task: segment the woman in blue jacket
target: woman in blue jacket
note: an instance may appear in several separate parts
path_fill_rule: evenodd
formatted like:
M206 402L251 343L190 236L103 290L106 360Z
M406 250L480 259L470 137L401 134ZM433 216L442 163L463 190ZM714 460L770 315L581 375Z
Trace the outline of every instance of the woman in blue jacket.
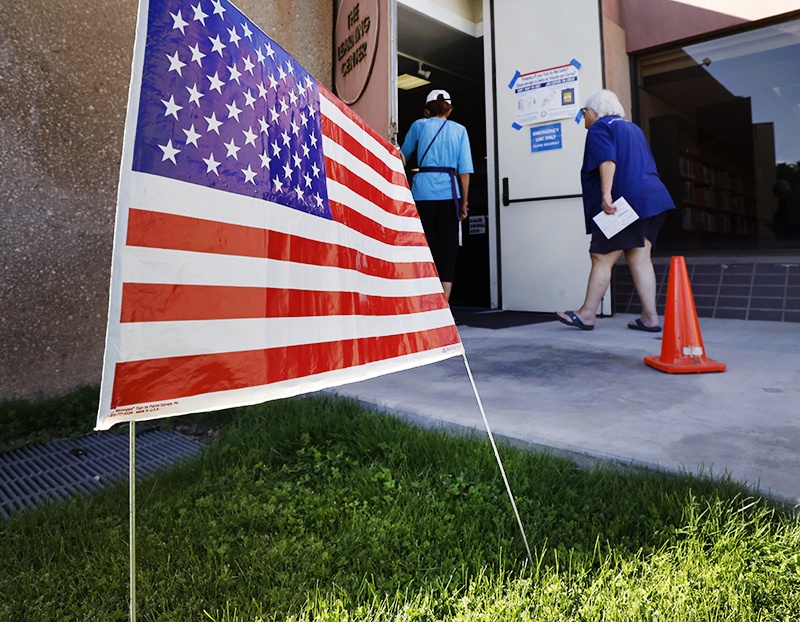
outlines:
M608 90L601 90L588 98L584 111L584 122L587 132L581 176L586 232L592 235L590 245L591 268L584 305L574 311L556 312L556 316L562 323L585 330L593 330L599 304L610 283L612 267L623 252L632 274L636 290L642 305L642 316L629 323L628 328L650 332L660 332L660 328L656 306L656 284L651 253L666 212L676 207L657 172L655 163L644 134L639 127L624 118L624 110L616 95ZM611 203L623 196L638 215L638 219L611 238L606 238L592 219L602 211L612 215L617 210Z

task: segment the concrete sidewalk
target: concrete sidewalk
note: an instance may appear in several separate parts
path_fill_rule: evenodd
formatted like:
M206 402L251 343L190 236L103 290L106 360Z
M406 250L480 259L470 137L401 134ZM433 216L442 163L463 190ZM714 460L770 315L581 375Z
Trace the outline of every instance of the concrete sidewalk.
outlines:
M620 315L599 319L595 331L583 331L555 322L493 328L458 324L470 366L494 434L585 463L607 460L667 470L729 476L767 495L795 504L800 504L800 324L701 318L700 324L708 358L726 363L727 372L669 375L645 365L642 357L661 353L661 335L628 330L625 324L635 316ZM423 425L447 425L485 430L462 358L455 359L342 387L336 393L354 397L381 410L402 414Z

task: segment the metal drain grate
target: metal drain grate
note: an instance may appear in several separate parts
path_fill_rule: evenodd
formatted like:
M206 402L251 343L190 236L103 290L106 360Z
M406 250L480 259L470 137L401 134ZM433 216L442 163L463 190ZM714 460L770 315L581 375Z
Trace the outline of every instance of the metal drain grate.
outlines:
M127 429L124 433L101 432L70 440L57 440L0 454L0 517L7 518L14 512L49 502L69 499L78 494L87 494L103 488L106 484L128 476L129 437ZM203 445L177 432L147 428L136 431L136 477L143 477L161 468L196 454L202 449Z

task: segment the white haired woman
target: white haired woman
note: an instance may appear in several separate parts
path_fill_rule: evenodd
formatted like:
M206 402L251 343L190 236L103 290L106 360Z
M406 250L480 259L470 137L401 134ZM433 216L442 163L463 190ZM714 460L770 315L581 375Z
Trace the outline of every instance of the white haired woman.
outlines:
M661 332L656 305L656 282L651 257L651 250L667 212L675 207L670 195L658 175L652 154L641 129L626 119L623 107L612 91L602 90L589 97L583 110L587 132L581 176L586 232L592 235L590 245L591 269L584 304L574 311L555 312L557 319L565 324L585 330L594 329L597 310L610 282L613 265L623 252L630 268L642 307L641 317L629 322L628 328L649 332ZM611 238L606 238L592 218L602 211L612 215L617 210L611 203L623 196L640 217Z

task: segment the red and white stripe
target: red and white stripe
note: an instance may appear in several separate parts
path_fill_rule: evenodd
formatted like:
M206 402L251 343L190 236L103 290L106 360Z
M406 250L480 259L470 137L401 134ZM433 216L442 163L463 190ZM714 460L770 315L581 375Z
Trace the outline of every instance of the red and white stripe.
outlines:
M321 86L320 103L327 185L333 221L276 204L130 170L122 174L103 385L97 429L106 429L118 422L149 419L255 403L327 388L460 355L463 350L428 249L401 163L395 149Z

